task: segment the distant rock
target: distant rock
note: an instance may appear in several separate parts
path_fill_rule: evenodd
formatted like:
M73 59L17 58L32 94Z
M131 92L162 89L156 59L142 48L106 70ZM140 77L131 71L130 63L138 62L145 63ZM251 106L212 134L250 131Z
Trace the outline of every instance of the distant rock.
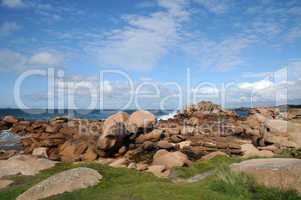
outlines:
M96 170L88 168L82 167L72 169L58 173L35 185L19 196L18 195L17 200L29 200L27 199L34 200L43 199L51 196L60 194L66 192L71 192L76 190L85 188L97 185L102 178L102 177Z
M0 178L6 176L14 175L18 174L27 175L34 175L38 173L39 171L47 169L55 166L56 162L48 160L43 158L39 158L29 155L17 155L12 157L7 160L0 160Z
M18 119L14 116L9 115L7 116L6 116L1 120L7 123L14 124L18 122Z
M254 177L257 182L267 187L279 188L283 190L288 190L293 189L297 191L301 194L301 159L281 158L270 158L268 159L255 159L244 161L240 163L230 165L232 170L238 172L243 172Z

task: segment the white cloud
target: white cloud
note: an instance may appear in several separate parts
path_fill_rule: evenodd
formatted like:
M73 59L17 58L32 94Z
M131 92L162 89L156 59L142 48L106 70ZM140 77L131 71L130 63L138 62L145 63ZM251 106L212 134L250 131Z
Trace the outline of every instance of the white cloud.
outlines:
M136 15L125 16L123 18L128 25L123 28L114 30L101 42L101 46L96 48L96 52L98 53L101 63L107 65L117 67L121 67L133 69L149 69L155 66L162 57L167 54L169 50L172 46L177 44L181 22L186 19L189 15L183 7L185 5L183 0L172 1L170 0L165 1L159 0L159 5L166 9L166 11L154 12L148 16Z
M61 65L63 61L63 56L62 56L58 54L51 53L46 51L47 52L39 52L31 56L31 57L28 61L29 64L37 66L39 65L48 66L54 66Z
M1 36L9 35L9 34L14 32L18 30L19 28L20 30L20 26L16 24L18 23L15 22L5 22L1 24L0 27L0 36L3 35Z
M8 50L4 49L0 49L0 70L3 71L15 71L21 68L24 68L24 64L25 65L27 60L25 56L17 52L15 52Z
M242 77L245 78L267 78L269 77L274 73L270 72L261 72L257 73L251 72L247 72L243 74Z
M261 81L253 82L244 82L239 84L238 86L240 89L253 90L262 90L273 86L274 85L272 81L268 80L259 80Z
M192 42L187 43L184 45L182 47L187 54L193 56L201 65L202 68L209 69L216 69L219 71L226 71L234 68L244 63L242 56L242 51L246 49L253 41L246 37L232 36L224 40L218 42L211 40L202 38L198 38L192 34L190 39Z
M222 14L226 12L229 8L231 4L231 2L227 0L193 0L197 3L201 5L210 12L217 14Z
M21 0L2 0L2 5L3 5L10 8L20 8L25 6L24 2Z
M10 50L4 49L0 49L0 70L3 71L22 71L26 69L34 68L47 67L62 67L64 59L65 58L61 55L57 53L45 52L39 52L29 56L19 52L15 52Z

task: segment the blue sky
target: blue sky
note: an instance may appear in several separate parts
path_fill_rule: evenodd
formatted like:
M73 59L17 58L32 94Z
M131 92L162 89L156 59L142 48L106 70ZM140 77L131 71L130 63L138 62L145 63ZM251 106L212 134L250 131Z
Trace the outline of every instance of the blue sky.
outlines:
M275 96L286 88L288 102L301 104L301 0L256 0L252 1L244 0L239 1L229 0L120 0L102 1L94 0L82 1L78 0L66 1L1 0L0 9L0 88L1 94L0 107L17 107L14 92L15 81L25 72L32 69L46 70L50 68L64 71L64 76L59 81L72 84L80 83L82 88L74 91L78 104L85 108L91 96L84 87L90 83L103 93L103 102L105 108L121 108L132 93L125 78L117 75L107 76L103 86L98 85L98 72L111 69L120 70L130 76L136 89L143 82L156 84L160 91L160 97L156 98L141 97L142 107L157 108L164 97L176 94L177 88L166 84L170 82L178 83L184 93L196 91L195 87L200 83L210 83L210 87L204 85L199 92L200 99L207 99L220 103L221 99L220 92L223 84L231 84L227 97L227 106L250 106L252 102L275 104ZM47 78L40 76L32 76L25 80L20 90L22 99L28 107L46 107L47 103ZM182 106L194 100L179 100L170 98L166 103L167 107ZM59 107L57 92L65 87L60 83L55 83L57 87L55 91L55 107ZM187 88L187 79L186 75L188 67L190 71L192 88ZM154 93L150 85L143 89L145 93ZM69 102L64 102L62 107L70 107ZM133 101L129 107L136 107ZM250 94L254 97L250 101ZM280 73L282 78L277 78Z

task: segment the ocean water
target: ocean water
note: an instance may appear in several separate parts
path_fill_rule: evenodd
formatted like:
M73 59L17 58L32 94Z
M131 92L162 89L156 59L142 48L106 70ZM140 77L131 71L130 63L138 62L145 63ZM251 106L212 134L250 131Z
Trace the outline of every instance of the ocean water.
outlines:
M11 115L15 116L20 119L28 120L32 121L33 120L48 120L53 118L57 116L67 116L73 118L78 118L94 120L98 120L105 119L111 115L112 115L120 111L121 110L60 110L56 109L52 111L48 110L34 109L23 110L19 109L0 109L0 118L2 118L7 115ZM177 111L175 110L147 110L149 111L155 115L158 119L167 119L171 117L177 113ZM137 110L122 110L125 112L129 114L130 114L136 111Z

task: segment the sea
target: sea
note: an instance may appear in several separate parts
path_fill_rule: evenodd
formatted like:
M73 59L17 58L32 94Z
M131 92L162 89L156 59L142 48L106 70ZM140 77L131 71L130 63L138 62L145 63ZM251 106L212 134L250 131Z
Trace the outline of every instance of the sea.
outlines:
M102 120L120 111L120 110L111 109L101 110L82 110L60 109L49 110L35 109L27 109L21 110L23 109L8 108L4 108L6 109L0 109L0 119L7 115L12 115L18 118L18 119L22 119L31 121L38 120L49 120L55 117L60 116L68 117L73 118L77 118L93 120ZM177 113L177 110L158 110L152 109L154 110L147 110L150 112L154 114L157 118L158 119L162 119L162 120L166 119L171 118ZM136 111L137 110L121 110L123 111L129 114L130 114Z

